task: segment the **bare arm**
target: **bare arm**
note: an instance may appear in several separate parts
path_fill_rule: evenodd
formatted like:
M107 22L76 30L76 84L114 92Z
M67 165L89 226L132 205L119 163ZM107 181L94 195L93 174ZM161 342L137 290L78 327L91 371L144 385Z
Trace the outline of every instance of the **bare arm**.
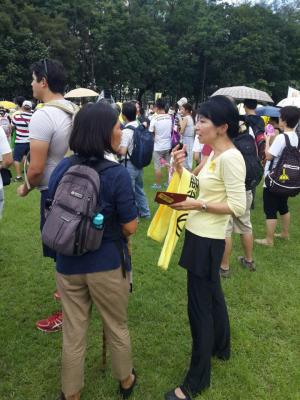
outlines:
M125 224L122 224L122 232L124 235L124 236L128 237L136 232L138 224L137 219L135 219Z
M9 152L11 153L2 154L2 160L1 167L8 168L11 164L12 166L13 161L12 152Z
M30 145L30 164L27 173L28 181L32 187L38 186L42 179L44 172L48 154L49 144L48 142L36 140L31 140Z
M182 136L186 128L187 124L187 118L184 118L180 120L180 130L179 132Z
M265 135L265 156L266 160L270 161L274 158L272 154L270 153L269 152L270 144L270 140L271 136L267 135Z
M28 181L31 188L29 189L26 184L19 186L17 190L18 195L22 197L26 196L32 188L38 186L42 179L44 172L48 154L49 143L45 141L36 140L32 139L30 143L30 162L27 174Z

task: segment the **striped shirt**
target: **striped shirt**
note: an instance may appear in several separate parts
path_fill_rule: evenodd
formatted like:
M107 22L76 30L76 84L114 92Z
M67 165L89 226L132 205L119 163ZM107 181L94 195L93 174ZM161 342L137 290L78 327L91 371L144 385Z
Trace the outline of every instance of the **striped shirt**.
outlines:
M13 116L12 120L12 124L15 126L16 132L16 138L15 142L16 144L21 143L29 143L29 125L32 115L32 113L28 112L22 112L24 111L17 113Z

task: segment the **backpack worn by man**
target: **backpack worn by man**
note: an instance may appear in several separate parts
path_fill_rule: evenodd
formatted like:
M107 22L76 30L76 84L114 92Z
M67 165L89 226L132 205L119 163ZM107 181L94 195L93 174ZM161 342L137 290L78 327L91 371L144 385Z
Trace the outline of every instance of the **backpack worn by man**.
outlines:
M71 102L67 104L63 104L59 101L54 100L44 104L47 106L57 108L63 111L69 115L72 119L72 126L77 112L79 111L79 107L75 104ZM27 175L27 170L29 166L30 162L30 151L29 151L26 156L24 160L23 166L24 172L24 180L29 190L30 186ZM67 153L69 156L69 151Z
M296 196L300 191L300 140L299 138L297 147L291 145L288 135L284 133L286 145L282 152L277 164L274 169L272 169L273 159L271 162L269 171L265 178L265 184L269 191L278 195L285 196Z
M246 131L235 138L233 142L236 147L242 154L245 162L246 168L246 178L245 182L246 190L251 190L255 188L260 182L262 178L263 174L263 168L260 160L258 156L255 140L252 135L251 135Z
M258 156L261 161L264 161L265 157L265 138L264 136L265 132L265 128L263 119L259 116L255 115L246 115L245 118L245 123L247 127L249 133L254 135Z
M126 128L133 130L133 149L131 155L127 153L125 159L125 166L127 161L127 154L131 162L136 168L141 169L147 166L151 163L154 146L154 137L152 133L146 128L141 124L136 127L132 126L126 126Z
M42 232L42 240L46 245L60 254L68 256L80 256L88 252L98 250L101 244L103 233L103 226L99 228L94 224L93 220L96 215L101 213L102 207L99 201L100 195L100 179L99 174L106 169L119 166L119 164L105 159L92 162L84 160L77 156L71 156L71 166L65 173L57 186L53 200L49 199L49 211L47 212L46 219Z

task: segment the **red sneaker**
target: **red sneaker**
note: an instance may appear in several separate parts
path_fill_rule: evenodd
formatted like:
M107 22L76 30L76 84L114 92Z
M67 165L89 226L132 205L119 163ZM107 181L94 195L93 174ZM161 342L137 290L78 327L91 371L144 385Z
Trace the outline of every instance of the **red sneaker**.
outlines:
M53 295L55 300L60 301L61 299L61 297L58 291L55 291Z
M37 320L36 327L41 331L49 333L58 331L62 329L62 325L63 321L62 312L57 312L46 319L38 321Z

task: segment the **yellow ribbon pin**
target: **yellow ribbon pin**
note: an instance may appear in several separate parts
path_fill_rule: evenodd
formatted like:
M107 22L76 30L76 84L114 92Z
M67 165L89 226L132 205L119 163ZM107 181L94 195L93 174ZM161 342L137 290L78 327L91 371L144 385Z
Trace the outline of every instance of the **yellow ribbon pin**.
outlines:
M285 182L287 180L289 180L289 178L287 174L286 173L285 169L284 167L281 176L280 174L279 180Z

